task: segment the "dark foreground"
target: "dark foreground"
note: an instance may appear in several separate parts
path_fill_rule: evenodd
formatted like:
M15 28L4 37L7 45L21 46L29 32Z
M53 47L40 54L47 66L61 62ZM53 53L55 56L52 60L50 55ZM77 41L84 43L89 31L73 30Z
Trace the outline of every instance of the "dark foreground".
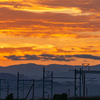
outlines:
M65 100L100 100L100 97L92 97L80 98L76 97L78 98L68 98ZM53 99L43 99L46 100L55 100ZM24 99L18 99L20 100L26 100ZM29 100L34 100L32 99L26 99ZM44 100L42 99L36 99L39 100ZM2 99L0 100L4 100L6 99ZM16 100L17 100L17 99L13 99Z

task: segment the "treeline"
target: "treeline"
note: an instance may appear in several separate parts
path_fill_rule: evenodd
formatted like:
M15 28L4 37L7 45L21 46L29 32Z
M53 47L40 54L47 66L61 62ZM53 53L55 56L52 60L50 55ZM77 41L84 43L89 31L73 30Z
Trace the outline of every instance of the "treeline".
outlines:
M67 94L65 93L61 94L55 94L53 97L53 99L45 98L44 100L100 100L100 96L89 97L85 97L83 98L84 97L79 98L81 97L73 98L74 97L67 98ZM5 99L0 99L3 100L17 100L13 98L13 93L9 94ZM42 98L40 99L36 99L39 100L43 100ZM24 99L18 99L21 100L26 100ZM29 99L32 100L34 99Z
M64 94L56 94L53 96L53 100L67 100L67 94L63 93Z
M95 96L93 97L86 97L82 98L84 97L78 98L80 97L74 98L68 98L68 100L100 100L100 96Z

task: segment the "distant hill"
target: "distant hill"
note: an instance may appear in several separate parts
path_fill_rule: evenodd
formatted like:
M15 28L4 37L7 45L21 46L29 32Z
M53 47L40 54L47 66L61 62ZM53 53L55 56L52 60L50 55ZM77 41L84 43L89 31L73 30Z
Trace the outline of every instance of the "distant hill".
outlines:
M0 67L0 73L10 73L16 75L17 75L17 71L18 72L27 76L31 76L34 77L32 76L38 77L42 76L43 71L43 67L45 67L46 70L49 70L55 72L53 73L57 73L68 72L71 68L72 70L82 68L82 66L77 66L63 65L56 64L44 65L39 65L32 63L28 63L30 64L25 64L15 65L4 67ZM100 70L100 65L95 65L97 66L90 66L90 69L96 70ZM84 67L84 69L89 69L85 67Z
M17 79L15 75L8 73L0 73L0 79L12 80Z

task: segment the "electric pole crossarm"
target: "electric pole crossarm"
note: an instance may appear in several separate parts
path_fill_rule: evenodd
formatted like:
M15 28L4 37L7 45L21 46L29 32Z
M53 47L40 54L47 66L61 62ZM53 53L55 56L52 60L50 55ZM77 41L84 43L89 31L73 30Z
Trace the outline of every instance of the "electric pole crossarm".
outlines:
M67 79L74 79L74 77L54 77L52 78L56 78ZM46 78L50 78L52 77L48 77ZM78 79L80 78L75 78Z
M32 80L18 80L21 81L34 81Z
M80 71L83 73L89 73L96 74L100 74L100 71L95 71L97 70L93 71L95 70L84 70ZM79 70L76 70L76 73L80 73L80 72Z

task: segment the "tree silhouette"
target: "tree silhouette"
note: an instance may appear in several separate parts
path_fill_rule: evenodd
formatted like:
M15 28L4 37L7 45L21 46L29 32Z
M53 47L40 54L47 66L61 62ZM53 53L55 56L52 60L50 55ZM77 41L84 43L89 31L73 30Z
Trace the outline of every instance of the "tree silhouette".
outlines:
M53 96L53 100L67 100L67 94L63 93L64 94L56 94Z
M9 94L5 99L6 100L14 100L13 97L13 93Z

